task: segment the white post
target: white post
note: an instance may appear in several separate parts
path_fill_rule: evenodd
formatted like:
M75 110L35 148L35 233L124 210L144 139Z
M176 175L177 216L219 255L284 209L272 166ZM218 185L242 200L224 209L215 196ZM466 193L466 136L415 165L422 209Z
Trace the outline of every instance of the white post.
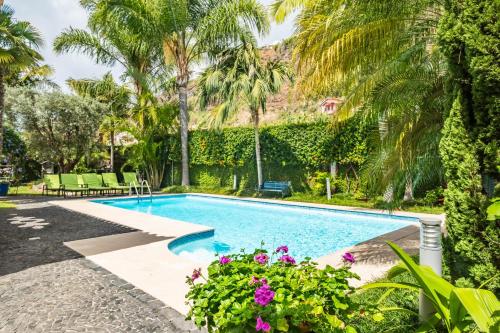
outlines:
M420 229L420 265L431 267L440 277L442 273L442 258L441 235L441 220L427 218L424 220L420 220L421 224ZM429 319L432 314L436 312L432 304L423 293L424 292L420 291L419 302L419 310L420 320L423 321Z
M237 188L237 175L236 172L233 176L233 190L235 190L236 192Z
M327 199L330 200L331 200L331 193L330 178L326 178L326 183Z
M337 162L335 161L331 163L330 168L330 173L332 178L335 179L337 176L338 170L337 166Z

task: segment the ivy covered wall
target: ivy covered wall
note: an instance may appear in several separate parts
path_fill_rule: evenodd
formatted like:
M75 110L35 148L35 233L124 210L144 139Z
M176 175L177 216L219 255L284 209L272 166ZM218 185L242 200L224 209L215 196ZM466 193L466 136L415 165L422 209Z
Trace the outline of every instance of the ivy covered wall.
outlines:
M367 132L357 119L353 119L334 127L329 122L320 122L305 124L289 124L264 127L260 129L264 178L275 180L291 180L295 190L304 190L307 186L307 178L317 171L328 171L331 161L338 161L341 166L353 165L357 167L364 162L367 152L366 138ZM254 136L252 128L240 127L217 130L197 130L190 133L189 147L190 151L191 181L193 185L214 186L232 186L234 173L238 176L240 189L254 189L257 183L255 165ZM175 182L178 182L178 172L176 172Z

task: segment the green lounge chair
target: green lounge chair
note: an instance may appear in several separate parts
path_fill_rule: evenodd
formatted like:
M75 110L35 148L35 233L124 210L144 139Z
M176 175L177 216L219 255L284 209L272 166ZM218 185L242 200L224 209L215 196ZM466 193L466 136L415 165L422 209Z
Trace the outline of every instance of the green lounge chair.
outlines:
M49 191L53 192L57 192L57 194L59 197L62 190L62 184L61 186L59 175L51 174L46 174L44 177L44 184L42 190L42 195L46 194L49 195Z
M137 178L137 174L134 172L123 172L124 183L129 186L131 185L132 188L137 188L137 190L141 190L141 188L147 188L146 186L142 186L140 182L139 182Z
M129 185L121 184L118 181L117 177L115 173L103 173L102 176L103 182L105 186L116 191L120 190L123 194L125 190L129 191Z
M82 196L89 193L89 189L84 185L80 185L78 182L78 176L75 174L61 174L60 179L61 177L62 190L64 194L65 198L67 192L70 192L74 194L80 193L81 197Z
M102 179L100 176L95 173L87 173L81 175L84 183L88 188L89 192L100 193L101 195L110 190L108 187L103 186Z

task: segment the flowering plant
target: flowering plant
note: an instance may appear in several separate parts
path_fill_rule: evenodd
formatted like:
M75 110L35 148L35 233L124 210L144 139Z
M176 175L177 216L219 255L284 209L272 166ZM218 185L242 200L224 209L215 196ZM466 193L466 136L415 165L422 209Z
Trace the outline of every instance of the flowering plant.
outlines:
M344 321L353 314L355 305L350 301L350 294L355 290L348 285L347 278L359 278L350 271L350 260L344 260L345 265L337 269L329 266L321 270L309 257L299 263L289 254L287 246L281 246L269 256L266 250L259 249L250 254L243 253L221 257L209 265L207 278L198 269L186 279L191 289L186 296L187 302L190 306L188 318L194 321L198 327L207 327L209 332L355 332L354 328L346 325Z

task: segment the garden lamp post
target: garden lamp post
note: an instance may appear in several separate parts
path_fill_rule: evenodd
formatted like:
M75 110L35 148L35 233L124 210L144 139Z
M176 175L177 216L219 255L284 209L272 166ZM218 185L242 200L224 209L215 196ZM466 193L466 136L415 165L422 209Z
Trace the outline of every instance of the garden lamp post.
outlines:
M427 218L420 220L421 224L420 229L420 265L431 267L437 275L441 276L442 272L442 258L441 235L441 220ZM435 311L434 307L424 294L423 291L420 291L419 302L419 311L420 319L423 321L427 320Z

